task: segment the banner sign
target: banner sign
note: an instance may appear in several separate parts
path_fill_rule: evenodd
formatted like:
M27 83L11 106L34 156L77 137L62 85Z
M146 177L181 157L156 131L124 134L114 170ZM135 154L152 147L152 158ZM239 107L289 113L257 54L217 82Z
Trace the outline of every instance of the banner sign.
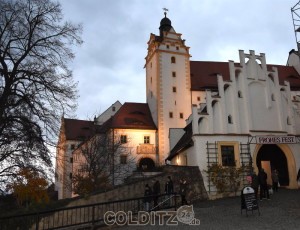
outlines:
M256 136L257 145L258 144L286 144L297 143L298 141L296 137L294 136Z

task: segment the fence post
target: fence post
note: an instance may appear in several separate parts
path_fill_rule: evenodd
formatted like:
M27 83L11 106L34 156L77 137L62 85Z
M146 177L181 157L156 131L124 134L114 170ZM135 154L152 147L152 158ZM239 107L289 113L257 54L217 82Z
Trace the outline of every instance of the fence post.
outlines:
M36 228L34 229L39 230L39 213L37 213L36 218Z
M175 192L175 211L177 211L177 194Z
M95 206L92 206L92 229L95 229Z

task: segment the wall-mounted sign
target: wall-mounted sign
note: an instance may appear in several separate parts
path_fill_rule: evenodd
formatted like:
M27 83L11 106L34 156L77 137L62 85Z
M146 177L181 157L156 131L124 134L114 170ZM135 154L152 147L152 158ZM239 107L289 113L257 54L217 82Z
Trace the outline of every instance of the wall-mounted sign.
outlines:
M256 136L256 140L257 144L288 144L297 143L300 141L294 136Z

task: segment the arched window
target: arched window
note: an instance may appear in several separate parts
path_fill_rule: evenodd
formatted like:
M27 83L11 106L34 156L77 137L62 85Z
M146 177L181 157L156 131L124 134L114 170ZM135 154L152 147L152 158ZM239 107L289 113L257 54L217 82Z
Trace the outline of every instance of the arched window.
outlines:
M238 91L238 96L239 98L243 98L242 93L241 91Z
M233 124L232 116L230 115L228 115L228 122L229 124Z
M291 125L291 120L289 116L287 118L287 125Z
M272 101L275 101L275 95L273 93L271 96Z
M176 63L176 59L173 55L171 58L171 63Z

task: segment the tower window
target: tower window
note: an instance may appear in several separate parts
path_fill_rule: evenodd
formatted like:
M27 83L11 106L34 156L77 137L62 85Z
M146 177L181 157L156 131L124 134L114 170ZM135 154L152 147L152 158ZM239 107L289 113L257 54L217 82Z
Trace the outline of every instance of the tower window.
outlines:
M173 112L169 112L169 117L172 118L173 118Z
M228 117L228 122L229 124L233 124L232 116L230 114Z
M180 119L183 119L183 113L178 114L180 115Z
M176 72L172 72L172 77L176 77Z
M171 58L171 63L176 63L176 59L173 55Z
M176 92L177 91L176 87L171 88L173 89L173 92Z

